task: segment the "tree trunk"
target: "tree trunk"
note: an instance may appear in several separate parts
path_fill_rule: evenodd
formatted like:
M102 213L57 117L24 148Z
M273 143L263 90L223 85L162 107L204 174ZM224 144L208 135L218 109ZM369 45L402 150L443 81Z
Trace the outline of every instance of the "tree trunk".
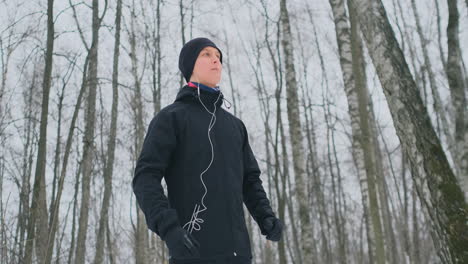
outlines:
M381 220L379 214L379 206L377 197L377 174L375 161L372 149L374 148L372 131L369 123L370 117L368 109L368 96L362 50L361 45L361 41L355 20L354 10L350 9L350 17L351 33L348 23L344 1L330 0L333 12L340 57L340 61L347 98L353 137L353 153L357 167L361 188L364 210L368 227L368 242L370 262L381 263L385 263L385 251Z
M54 240L55 236L58 226L58 220L60 208L60 203L63 191L63 188L68 165L68 162L71 151L74 136L74 132L76 127L76 123L81 106L83 97L87 86L86 82L88 65L88 57L86 57L84 65L84 69L82 79L82 84L80 90L74 110L66 142L62 164L60 176L58 181L57 194L55 200L52 201L51 204L49 224L49 231L47 243L48 245L48 249L46 257L46 263L51 263L51 259L53 251Z
M38 262L42 263L45 259L45 255L47 250L46 244L42 242L47 240L48 226L46 197L45 174L47 147L47 129L49 109L48 110L53 60L54 38L54 33L53 0L48 0L47 15L47 44L45 58L45 68L42 89L43 87L40 130L35 177L33 189L33 196L31 202L30 216L28 223L28 232L25 252L24 263L32 263L33 247L34 242L37 241L36 246L36 251Z
M405 156L404 152L402 152L401 159L401 167L402 165L401 173L403 185L403 217L403 243L406 255L405 258L410 263L415 263L412 257L411 250L412 244L410 239L409 216L409 189L407 185L406 173L407 169L406 168L407 160Z
M62 78L63 85L62 86L62 90L59 96L58 111L59 118L58 119L57 136L55 153L54 164L54 175L52 195L49 212L49 221L48 223L49 231L46 242L45 242L47 250L44 263L48 264L51 263L55 239L55 236L58 224L58 215L61 196L63 189L63 182L66 170L66 161L68 160L71 144L71 140L73 137L74 126L79 107L75 107L74 117L72 120L72 124L69 131L67 145L64 155L65 155L64 161L61 168L65 167L65 170L62 170L62 175L60 172L60 165L62 156L61 151L62 142L61 138L62 120L62 114L64 105L63 102L65 94L65 90L74 70L76 61L76 56L70 65L68 70ZM78 105L81 105L81 100L82 94L80 93Z
M87 81L88 91L87 105L85 118L85 128L83 142L83 156L82 161L83 165L82 186L82 192L80 212L75 261L76 264L84 264L85 262L86 243L90 200L90 180L92 172L93 163L95 124L96 115L95 111L96 105L96 93L98 81L97 78L98 54L99 34L100 23L99 16L99 0L93 0L92 5L92 43L89 52L89 73Z
M304 261L312 259L312 234L307 195L306 191L307 181L305 171L303 140L301 129L302 128L300 119L298 93L298 89L294 64L293 57L292 36L288 13L286 5L286 0L280 0L281 21L282 33L282 44L285 57L286 84L287 104L287 108L289 127L289 132L292 144L293 164L296 180L295 190L297 195L297 200L299 204L299 214L301 226L301 231L302 239L301 243L302 259Z
M351 121L355 115L359 116L356 121L360 124L356 134L357 140L356 144L361 151L360 155L363 159L365 171L362 172L367 179L368 196L369 214L369 220L372 226L368 230L374 233L373 235L375 246L375 256L374 261L378 263L385 263L387 253L385 249L386 245L383 232L383 222L379 213L383 206L382 201L379 205L379 196L383 195L378 189L379 183L383 180L378 177L382 176L377 169L377 164L375 152L376 146L375 137L375 132L372 128L374 119L369 113L373 110L369 108L369 94L367 86L364 62L364 54L362 46L362 40L359 31L356 12L353 8L349 8L350 15L351 33L352 64L352 71L355 77L354 82L355 96L350 93L352 99L349 105L354 104L350 109Z
M370 54L386 96L399 139L413 169L412 176L428 221L431 220L433 241L439 241L441 245L436 245L440 259L444 263L468 262L468 254L466 254L466 245L468 241L467 207L462 191L448 162L439 140L430 121L427 111L423 104L415 83L394 34L381 1L359 0L351 0L352 8L355 8L363 34L366 40Z
M74 188L73 206L72 213L72 224L70 238L71 236L70 248L67 263L70 264L72 263L72 259L74 255L76 241L75 236L76 228L76 224L78 201L79 185L81 172L82 170L82 163L80 163L76 174Z
M263 113L262 118L265 131L265 140L266 158L267 164L274 164L274 173L271 165L267 167L269 194L273 194L271 178L273 178L276 196L278 201L277 208L279 219L285 219L285 202L281 193L284 188L284 183L281 190L280 186L279 167L278 143L273 140L271 129L268 120L270 120L270 110L269 99L263 100L269 97L262 81L260 80L263 76L262 67L255 68L252 64L252 69L255 73L256 81L256 89L262 113ZM286 260L284 240L283 238L277 245L279 257L278 263L282 264L286 264ZM270 150L270 145L272 145L275 155L272 157ZM270 250L270 248L265 243L266 249ZM260 61L257 61L256 66L260 65ZM272 200L272 207L275 207L275 205ZM262 77L258 76L259 73ZM259 43L257 42L257 48ZM259 57L256 58L259 60Z
M419 224L419 220L417 216L417 195L416 191L413 185L412 194L412 214L413 220L412 218L413 226L412 234L413 244L412 258L415 264L416 263L423 263L421 262L420 253L420 234L419 236L420 231Z
M136 20L135 5L135 0L132 4L129 37L131 53L130 52L131 66L131 70L134 83L135 92L132 99L132 109L134 116L135 124L134 122L135 129L134 148L136 154L141 150L144 139L145 128L143 125L143 103L141 91L141 78L138 71L137 44L135 24ZM136 208L137 212L137 226L135 236L135 260L137 264L148 263L148 246L149 244L148 229L143 212L137 204Z
M311 117L312 135L310 140L308 137L308 144L311 151L312 159L317 164L313 164L314 171L313 176L313 188L316 195L316 199L318 203L318 207L320 226L320 231L322 242L321 248L322 262L327 263L332 263L333 259L331 237L332 228L330 223L330 219L326 203L326 197L324 192L325 186L325 175L322 175L321 171L318 165L318 156L316 148L316 139L313 120ZM307 7L307 11L313 28L314 38L321 65L322 75L324 72L324 63L320 44L318 41L317 27L315 24L312 13L308 5ZM309 95L309 104L313 103L312 102ZM312 117L312 107L309 111ZM326 76L322 77L326 80ZM309 122L307 118L305 122Z
M156 15L157 23L157 34L155 38L156 46L156 52L157 56L154 56L157 58L155 64L156 66L157 64L157 71L156 77L154 74L155 70L154 68L156 67L153 67L153 86L154 114L156 114L161 108L161 59L162 61L161 54L161 48L160 25L161 19L160 12L161 0L157 0L157 11Z
M459 29L459 15L456 0L447 0L448 5L449 17L447 29L447 44L448 49L447 66L446 71L451 94L451 99L455 115L455 150L456 148L455 161L459 169L456 174L460 183L463 192L465 196L465 200L468 199L468 115L468 111L466 97L466 91L468 88L468 84L464 84L464 81L462 67L462 57L458 33Z
M104 169L104 193L102 203L98 230L94 263L97 264L103 263L104 259L104 253L106 232L108 224L108 215L110 200L112 192L112 181L116 141L117 123L118 113L118 100L119 96L118 89L118 83L120 40L121 21L122 13L122 0L117 0L117 7L115 21L116 28L115 35L112 82L113 94L111 115L110 134L108 142L106 166Z
M398 216L396 214L397 210L393 206L392 200L391 198L383 163L383 154L379 143L378 136L379 131L373 108L372 100L369 96L369 91L366 89L367 96L369 99L368 109L369 113L369 123L373 125L370 129L372 136L372 142L374 150L376 169L376 176L378 188L377 193L379 198L381 217L383 229L383 236L386 242L386 258L388 263L402 263L398 249L396 236L394 235L398 232L393 225L393 221L397 222L398 227L402 225L398 220ZM392 163L392 159L389 159L390 173L395 181L396 193L401 206L400 192L398 184L396 180L395 174ZM396 215L391 215L393 211ZM362 40L360 42L362 45Z

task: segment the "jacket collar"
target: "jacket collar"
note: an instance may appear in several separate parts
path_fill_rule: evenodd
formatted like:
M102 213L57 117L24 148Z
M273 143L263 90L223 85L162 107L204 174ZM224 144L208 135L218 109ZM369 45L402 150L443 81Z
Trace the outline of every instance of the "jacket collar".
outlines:
M208 86L201 83L193 82L188 82L187 85L193 88L197 88L199 87L201 89L212 92L220 91L219 88L219 86L213 87Z
M219 109L223 102L224 96L221 91L208 91L200 88L200 98L204 105L212 112L214 108L214 104L216 104L216 107ZM198 89L185 85L179 90L174 102L180 101L200 103L198 96Z

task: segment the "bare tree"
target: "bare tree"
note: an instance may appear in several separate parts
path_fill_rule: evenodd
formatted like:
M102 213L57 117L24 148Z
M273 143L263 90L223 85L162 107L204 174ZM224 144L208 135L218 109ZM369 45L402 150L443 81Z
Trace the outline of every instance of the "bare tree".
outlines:
M146 65L146 56L147 50L144 50L142 71L139 72L138 67L139 62L137 54L138 43L137 34L137 18L135 1L132 1L130 13L130 27L127 31L129 38L130 50L129 55L131 62L131 73L133 81L133 86L134 94L131 95L131 105L133 124L135 130L135 134L133 141L134 158L137 159L136 153L139 153L142 147L144 139L145 128L143 124L144 116L143 101L141 88L142 79ZM147 263L149 259L149 242L148 229L143 212L135 200L135 208L137 215L137 223L134 235L135 242L134 247L134 255L136 263Z
M365 80L365 69L363 66L363 59L362 50L360 46L361 41L354 20L354 10L350 9L350 15L351 21L348 20L344 1L334 1L330 1L333 12L340 57L340 61L345 87L346 94L348 99L348 109L351 120L351 124L353 136L353 153L361 186L364 212L366 218L368 238L369 255L371 263L385 263L385 251L382 227L379 211L377 180L376 158L372 150L374 147L372 131L369 123L370 117L368 109L368 97L367 86ZM350 21L351 31L348 24Z
M312 176L309 192L312 197L311 205L311 209L317 212L317 219L320 223L318 232L322 243L314 243L313 254L313 263L331 263L332 261L331 243L332 239L330 234L332 229L326 203L326 198L324 192L324 175L321 171L319 157L317 150L317 143L316 126L312 109L311 89L309 87L307 79L307 69L304 62L304 78L305 86L302 90L304 95L303 106L304 106L305 126L308 151L308 160L306 168L307 174ZM321 58L321 48L318 42L318 38L315 23L311 16L309 6L307 11L312 22L315 43L319 55Z
M30 183L33 168L34 154L36 152L38 139L36 135L37 127L39 120L38 116L41 107L40 102L36 102L33 98L40 98L41 92L37 88L40 77L43 72L42 66L34 60L33 65L32 74L28 76L23 93L25 106L23 111L25 123L23 135L25 138L23 145L21 168L18 170L20 179L16 180L19 191L19 199L17 225L15 233L13 252L17 255L13 258L17 262L22 262L24 255L25 243L27 234L28 220L30 209L29 205L30 201L31 186ZM1 152L0 160L2 167L0 173L5 173L6 150ZM1 145L6 147L7 138L0 134ZM4 250L8 250L6 244ZM3 221L2 225L5 225L5 221ZM4 243L8 243L5 238Z
M304 96L304 103L306 136L308 151L308 160L306 168L307 174L312 176L310 187L308 192L311 192L317 204L318 221L320 222L319 229L321 244L316 246L314 242L313 252L320 252L320 256L313 255L314 263L324 262L325 263L332 263L334 255L332 253L332 236L333 228L331 224L331 215L327 207L327 198L324 192L326 185L326 174L321 172L321 168L317 145L316 125L314 121L314 116L312 106L311 90L307 82L307 71L305 63L303 62L305 86L303 89ZM312 30L314 38L314 43L317 49L317 53L319 58L322 77L328 90L328 80L326 75L322 49L320 44L317 30L317 26L313 17L311 8L306 3L306 10L312 26ZM340 245L340 255L343 251L343 243L339 243ZM327 126L327 133L330 131ZM345 257L344 254L339 257ZM339 239L340 242L345 240ZM343 234L341 232L339 236Z
M161 76L162 78L161 69L162 58L161 43L161 10L162 0L156 0L156 7L153 6L153 1L150 1L151 11L151 16L148 18L145 11L146 6L142 6L142 14L144 18L145 28L145 47L149 52L151 56L150 62L151 66L151 75L150 79L152 91L154 112L152 113L155 114L161 109Z
M346 245L346 233L344 229L346 225L342 216L342 206L343 201L341 193L341 174L336 153L335 134L335 125L337 121L331 111L331 107L332 103L329 97L330 84L328 75L322 46L320 43L317 28L311 8L307 5L307 13L312 25L315 46L317 49L317 53L319 61L322 84L320 87L323 94L321 98L322 101L321 108L323 108L323 117L325 121L326 131L326 153L324 156L324 165L326 172L321 175L316 171L319 170L318 165L313 165L315 173L314 178L314 184L318 187L314 188L319 193L317 199L319 206L320 217L327 218L322 221L321 229L323 244L322 243L323 253L323 262L330 263L338 262L343 263L347 262ZM327 212L327 196L322 192L327 188L331 188L331 200L332 212ZM334 239L336 239L336 246L339 253L336 255L332 253L334 246ZM329 176L331 187L327 186L326 176ZM316 156L315 150L311 149L312 155ZM309 116L314 116L311 112ZM332 237L334 233L337 237ZM310 122L314 122L312 118ZM324 176L326 178L319 179ZM313 143L314 147L317 144Z
M295 190L297 194L297 200L299 204L299 215L301 223L301 227L302 241L301 245L302 255L302 262L312 259L312 234L307 195L306 191L307 181L305 170L303 140L301 129L302 129L299 110L298 89L293 58L292 35L288 11L286 5L286 0L280 0L282 36L282 44L285 58L286 84L287 104L287 108L289 127L289 133L291 138L294 169L296 180L296 185Z
M418 194L422 202L422 207L427 219L431 221L433 239L435 243L440 242L436 247L440 258L443 263L462 263L468 261L465 245L468 244L468 225L466 221L468 214L463 194L444 153L440 142L434 131L427 112L417 91L415 82L410 72L387 17L382 1L358 0L351 0L351 8L355 8L362 32L365 38L371 58L374 64L388 102L395 126L403 148L412 166L412 174Z
M48 232L48 223L46 197L45 172L47 149L47 129L49 109L49 96L51 84L52 67L53 61L54 37L54 33L53 0L48 0L47 11L47 39L45 59L45 67L42 88L43 88L39 143L35 175L29 220L28 221L28 232L25 252L24 263L32 263L33 245L35 241L46 241ZM38 261L44 262L47 250L46 243L37 242L36 246Z
M104 259L104 254L105 236L107 232L108 222L109 217L108 216L110 200L112 193L112 181L114 162L117 132L118 105L119 91L118 83L119 63L120 41L121 22L122 12L122 0L117 0L117 4L115 20L116 29L115 30L114 56L113 61L113 68L112 81L113 95L111 115L110 134L108 141L107 154L105 165L103 179L104 177L104 194L102 202L97 238L97 243L94 261L95 264L103 263Z
M70 154L71 143L73 136L74 126L79 108L75 108L74 115L72 119L72 125L68 135L66 147L64 153L64 159L62 163L62 169L59 173L59 169L61 158L60 148L62 144L60 134L62 122L62 112L65 89L72 75L76 65L77 56L76 54L71 61L67 71L62 78L62 84L63 82L61 93L59 96L59 103L58 108L59 114L56 149L55 151L54 174L52 197L50 204L49 215L49 223L48 221L49 231L45 245L46 243L47 250L44 263L51 263L56 233L58 227L59 217L58 215L60 206L59 206L63 191L65 174L67 166L69 154ZM77 105L80 106L82 95L81 93Z
M85 126L83 142L82 172L81 201L76 251L75 262L77 264L82 264L85 262L86 242L89 215L90 193L90 179L92 174L94 146L94 138L96 118L96 93L98 82L97 74L98 58L99 32L100 26L107 9L107 0L102 17L99 17L99 0L93 0L92 5L92 41L89 50L89 71L87 81L88 94L85 118Z

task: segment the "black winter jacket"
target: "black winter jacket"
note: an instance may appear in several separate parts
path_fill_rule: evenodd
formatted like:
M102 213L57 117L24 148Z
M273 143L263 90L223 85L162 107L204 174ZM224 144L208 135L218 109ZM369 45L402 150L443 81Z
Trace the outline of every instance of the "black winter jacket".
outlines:
M161 110L150 122L140 155L137 161L132 186L139 205L145 215L148 227L164 240L168 231L178 226L183 226L190 221L196 205L203 209L201 202L202 196L205 195L203 202L207 209L198 214L198 218L204 219L196 223L192 234L200 244L200 258L197 262L179 261L172 259L170 263L210 263L211 260L217 263L250 263L252 257L250 240L246 227L243 209L243 202L264 235L263 220L267 217L274 215L260 178L261 171L250 147L246 128L242 121L222 108L223 96L222 91L211 92L200 89L200 98L211 113L216 108L216 121L210 132L214 153L213 161L210 168L202 176L207 192L199 176L208 166L212 158L211 146L208 137L208 128L212 117L200 102L196 88L185 85L178 93L175 101ZM164 177L167 184L167 198L160 181Z

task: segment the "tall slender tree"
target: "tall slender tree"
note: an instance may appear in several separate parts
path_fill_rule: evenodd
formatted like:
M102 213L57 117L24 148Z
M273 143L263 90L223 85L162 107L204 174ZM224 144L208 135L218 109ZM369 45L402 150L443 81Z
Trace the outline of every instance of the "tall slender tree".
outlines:
M138 45L136 24L137 22L136 5L135 1L132 1L130 16L130 28L128 33L129 35L130 48L131 72L133 79L134 93L132 97L131 105L134 123L133 124L135 129L134 146L135 154L141 150L143 144L145 129L143 123L144 119L143 102L141 87L142 79L143 74L139 72L138 67L139 59L138 61L137 52ZM148 240L149 242L148 230L143 212L135 201L136 205L137 219L137 224L135 232L135 242L134 246L135 262L139 264L147 263L149 257L148 250ZM143 69L146 67L143 64ZM136 161L137 155L136 154L135 159Z
M280 0L280 8L282 41L281 41L284 54L284 64L286 75L287 115L288 113L289 131L292 145L293 165L295 176L295 189L297 196L297 201L299 205L299 214L301 226L302 244L301 242L302 259L302 263L312 259L312 227L310 219L308 200L306 190L308 180L305 173L305 166L303 140L302 129L299 110L298 89L293 54L292 40L293 40L286 0Z
M33 196L31 202L30 216L28 222L28 232L25 252L24 263L32 263L33 245L36 240L36 251L39 262L45 262L46 246L47 244L40 241L47 241L48 227L47 207L46 198L45 172L47 149L47 129L49 110L49 98L52 74L54 43L54 15L53 10L54 4L54 0L48 0L47 9L47 38L45 60L45 67L42 88L42 102L39 144L37 155L37 159L34 184L33 189Z
M85 126L83 142L82 172L81 191L81 204L79 218L78 232L76 249L75 262L77 264L83 264L85 261L86 246L90 201L90 184L93 165L95 127L96 119L96 97L98 81L97 73L98 71L98 57L99 31L102 19L104 17L107 6L104 7L104 12L101 18L99 16L99 0L93 0L92 5L92 40L89 52L89 71L87 81L88 96L85 117Z
M120 43L121 20L122 16L122 0L117 0L117 3L115 19L115 36L113 62L112 85L113 93L111 114L110 135L108 140L107 155L105 165L103 179L104 177L104 192L101 209L98 229L95 255L94 260L94 264L99 264L104 262L104 258L105 236L108 231L107 229L108 225L110 200L112 193L112 182L114 162L117 132L118 107L119 91L118 81L119 65Z
M378 198L376 158L372 150L374 148L372 124L369 124L370 116L368 109L368 97L367 86L365 80L365 71L362 54L361 41L355 20L354 10L349 9L351 21L348 20L344 1L331 0L330 3L334 17L334 21L336 30L336 35L345 90L348 101L348 110L351 120L353 153L361 186L362 197L367 226L369 255L371 263L385 263L385 250L381 219L380 219Z

